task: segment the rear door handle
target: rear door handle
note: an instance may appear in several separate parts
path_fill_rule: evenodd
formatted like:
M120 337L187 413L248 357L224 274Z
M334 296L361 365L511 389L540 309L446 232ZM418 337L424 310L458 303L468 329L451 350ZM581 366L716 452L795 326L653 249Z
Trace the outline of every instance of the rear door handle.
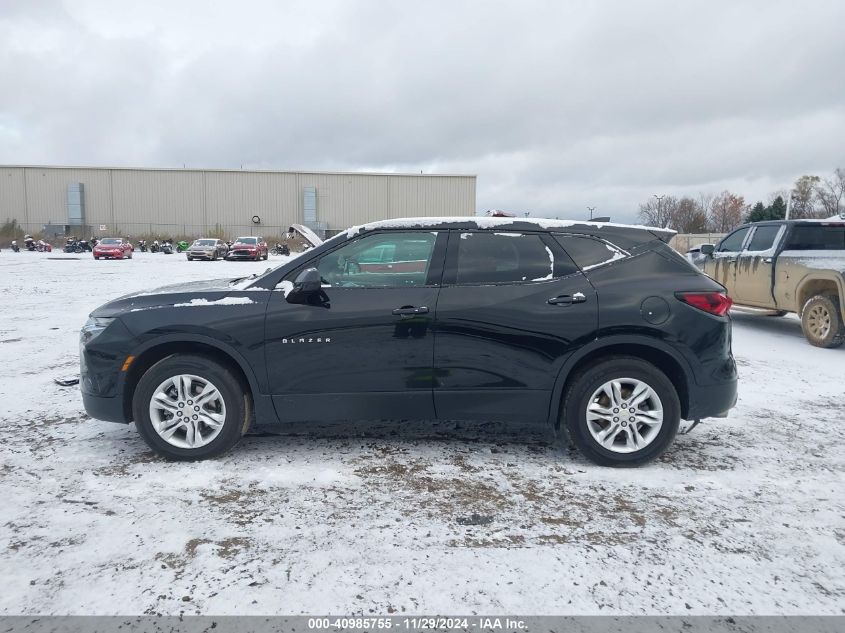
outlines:
M399 316L403 316L423 314L427 314L429 311L428 307L423 306L419 307L407 306L402 307L394 309L392 312L393 315Z
M569 305L577 303L582 303L586 302L586 298L584 294L580 292L577 292L572 295L561 295L548 299L547 303L554 305Z

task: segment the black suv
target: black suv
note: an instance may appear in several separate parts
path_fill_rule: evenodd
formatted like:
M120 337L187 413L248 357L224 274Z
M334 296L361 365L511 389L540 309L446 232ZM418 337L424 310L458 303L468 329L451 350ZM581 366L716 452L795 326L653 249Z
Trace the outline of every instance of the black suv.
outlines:
M218 455L234 446L250 426L320 420L413 419L540 421L568 434L588 458L603 465L637 465L658 457L672 442L681 421L724 415L735 404L737 372L731 350L730 302L721 286L697 270L666 244L671 231L621 225L499 218L428 218L377 222L348 230L262 276L184 284L119 298L95 310L81 332L81 388L86 409L93 418L134 423L153 451L174 459L199 459Z

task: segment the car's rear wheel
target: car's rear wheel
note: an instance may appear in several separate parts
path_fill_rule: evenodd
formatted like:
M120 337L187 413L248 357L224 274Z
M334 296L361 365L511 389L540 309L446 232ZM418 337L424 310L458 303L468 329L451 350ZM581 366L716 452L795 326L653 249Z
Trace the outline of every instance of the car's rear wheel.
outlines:
M575 375L565 391L561 412L561 424L565 425L572 440L585 456L599 465L628 467L641 465L655 459L667 449L676 435L680 421L680 403L676 389L666 375L651 363L632 357L610 357L587 367Z
M826 348L837 348L845 342L845 325L842 320L839 299L836 295L832 294L815 295L807 301L803 308L801 316L802 329L805 337L811 345Z
M229 369L210 358L198 355L173 355L158 362L145 372L138 384L133 397L133 415L137 429L146 442L156 453L170 459L183 460L198 460L217 456L231 449L248 429L251 417L251 403L245 388Z

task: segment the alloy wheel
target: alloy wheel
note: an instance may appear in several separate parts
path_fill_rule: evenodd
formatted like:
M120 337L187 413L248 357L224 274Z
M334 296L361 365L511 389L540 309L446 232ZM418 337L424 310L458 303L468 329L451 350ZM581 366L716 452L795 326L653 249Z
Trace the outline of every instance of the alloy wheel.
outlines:
M160 437L170 444L179 448L197 448L207 445L218 436L225 422L226 416L225 402L218 388L209 381L196 375L181 374L166 379L155 390L149 403L149 413L153 428Z
M605 383L595 390L588 402L586 414L587 427L594 440L604 448L616 453L630 453L641 450L653 442L659 433L664 419L662 402L654 389L643 381L631 378L618 378Z

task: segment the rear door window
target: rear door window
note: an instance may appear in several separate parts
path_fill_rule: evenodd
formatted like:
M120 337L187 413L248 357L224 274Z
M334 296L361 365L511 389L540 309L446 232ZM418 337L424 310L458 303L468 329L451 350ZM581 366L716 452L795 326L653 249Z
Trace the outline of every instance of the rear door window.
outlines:
M552 249L546 245L539 235L510 232L473 232L468 231L454 233L452 238L457 238L456 284L463 285L502 284L550 280L555 277L558 270Z
M765 226L760 226L756 227L753 235L746 249L747 251L754 252L768 251L773 247L776 239L781 230L781 225L769 225Z
M845 250L845 225L798 225L794 227L788 239L785 250Z

